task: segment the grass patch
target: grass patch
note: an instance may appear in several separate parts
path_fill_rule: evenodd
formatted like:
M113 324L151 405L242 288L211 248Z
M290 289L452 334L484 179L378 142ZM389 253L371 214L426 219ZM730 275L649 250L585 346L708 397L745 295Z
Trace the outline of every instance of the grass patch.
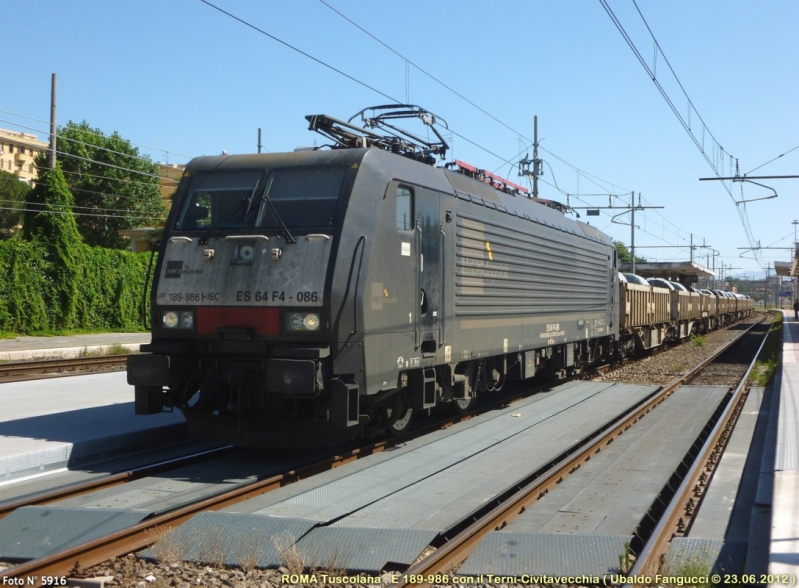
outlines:
M754 367L749 377L749 386L764 387L772 383L781 358L782 344L782 339L783 317L782 313L772 313L773 321L767 337L766 342L762 349Z
M624 549L625 547L624 553L619 555L619 573L625 575L629 573L632 569L635 562L635 556L633 555L630 543L625 543Z
M684 580L682 586L690 588L713 588L718 585L711 581L712 565L705 560L694 556L687 560L679 563L674 569L669 568L661 572L663 575Z
M157 562L168 564L175 563L179 563L185 560L192 548L192 541L174 530L173 526L160 529L148 532L150 539L153 544L152 551Z
M273 543L284 568L286 569L289 574L302 574L306 567L306 562L304 556L298 549L296 543L296 539L287 530L279 536L273 537Z
M130 349L124 345L119 343L115 343L104 347L89 349L88 347L84 347L77 356L83 358L116 355L127 355L131 353Z
M124 345L119 343L114 343L105 348L103 355L126 355L131 353L130 349Z
M703 335L695 334L691 336L691 338L693 345L700 348L704 346L706 342L706 337Z

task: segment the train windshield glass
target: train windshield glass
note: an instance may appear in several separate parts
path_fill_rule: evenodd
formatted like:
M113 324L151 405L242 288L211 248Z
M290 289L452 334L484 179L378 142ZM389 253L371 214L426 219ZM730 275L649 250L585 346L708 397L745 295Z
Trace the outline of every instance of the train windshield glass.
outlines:
M241 228L245 226L247 213L262 176L262 172L250 171L252 172L220 172L208 174L199 174L193 179L189 193L178 219L176 228L184 230L202 230L222 228Z
M290 229L317 228L330 228L334 225L338 201L347 171L348 167L296 167L273 170L267 181L266 192L256 222L258 228L279 228L281 222Z

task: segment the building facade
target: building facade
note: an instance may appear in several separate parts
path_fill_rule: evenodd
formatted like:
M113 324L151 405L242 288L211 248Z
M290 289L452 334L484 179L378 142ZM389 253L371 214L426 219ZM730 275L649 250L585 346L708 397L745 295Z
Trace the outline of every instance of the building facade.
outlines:
M47 151L49 147L48 143L39 140L36 135L4 129L0 129L0 170L16 175L21 180L33 187L38 176L38 171L34 163L35 158L42 152Z

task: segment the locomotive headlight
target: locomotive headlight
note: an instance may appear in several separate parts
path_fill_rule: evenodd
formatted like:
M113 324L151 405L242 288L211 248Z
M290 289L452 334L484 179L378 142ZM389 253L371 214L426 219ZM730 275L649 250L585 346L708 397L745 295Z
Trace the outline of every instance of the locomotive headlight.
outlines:
M174 311L166 311L163 315L163 323L165 327L170 328L174 328L178 326L178 313Z
M287 323L288 329L292 331L315 331L319 329L320 325L320 317L318 313L294 313L289 316Z
M182 328L192 329L194 322L194 317L193 312L189 311L181 313L180 319L180 323Z
M252 264L254 259L255 254L255 250L254 245L247 243L241 243L237 245L235 253L235 259L234 263L245 264Z

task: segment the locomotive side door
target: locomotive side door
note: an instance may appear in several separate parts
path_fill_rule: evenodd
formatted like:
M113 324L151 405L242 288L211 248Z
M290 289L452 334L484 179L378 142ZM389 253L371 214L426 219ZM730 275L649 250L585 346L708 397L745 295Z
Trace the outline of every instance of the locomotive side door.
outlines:
M442 326L443 312L442 300L443 290L442 280L443 270L443 239L444 235L441 222L440 203L441 196L436 192L420 188L417 192L418 214L416 221L418 245L417 272L417 279L419 295L419 311L417 315L416 343L421 349L423 357L431 357L436 354L439 341L443 340Z

